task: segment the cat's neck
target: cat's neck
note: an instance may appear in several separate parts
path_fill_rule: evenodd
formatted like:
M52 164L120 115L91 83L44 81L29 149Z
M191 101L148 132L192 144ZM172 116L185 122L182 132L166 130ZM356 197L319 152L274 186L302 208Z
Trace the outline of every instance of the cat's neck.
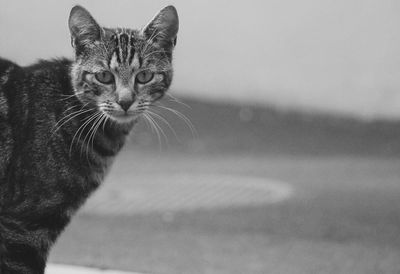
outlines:
M72 96L65 104L63 108L64 110L60 116L59 120L61 119L68 120L63 117L74 117L60 128L69 151L70 156L76 161L82 162L85 166L87 164L92 168L101 167L106 160L107 164L111 158L111 161L118 153L124 145L128 135L135 123L124 124L120 124L112 120L97 110L80 102L76 97Z

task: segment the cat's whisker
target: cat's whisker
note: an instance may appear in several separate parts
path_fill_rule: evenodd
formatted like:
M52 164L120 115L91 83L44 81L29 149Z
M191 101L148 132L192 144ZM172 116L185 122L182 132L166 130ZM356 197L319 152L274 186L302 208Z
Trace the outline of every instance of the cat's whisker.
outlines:
M86 144L86 140L89 136L89 140L90 139L90 135L92 131L96 124L97 120L101 117L102 113L101 112L97 112L96 115L95 114L92 120L91 118L91 124L92 124L89 129L82 141L81 150L81 156L84 151L85 145ZM89 147L87 146L86 153L86 155L88 155ZM88 160L88 157L87 158Z
M182 105L190 109L191 109L193 108L189 105L181 101L181 100L169 93L166 93L165 95L170 98L172 98L169 101L177 103Z
M96 134L98 130L101 126L101 125L104 121L106 117L106 115L105 114L101 112L101 115L99 119L97 120L96 121L96 125L91 136L91 147L93 151L94 144L94 140L96 136ZM90 139L89 137L88 144L89 146ZM89 150L89 147L88 148Z
M105 132L105 128L106 124L109 119L109 116L105 114L104 117L105 117L102 128L102 131Z
M80 139L81 139L82 133L83 133L85 129L96 116L96 113L94 113L89 116L85 118L87 120L83 122L75 133L71 142L70 147L70 154L72 153L72 149L74 144L75 138L77 138L76 141L77 145L78 144Z
M150 116L146 113L144 113L142 114L145 119L145 120L148 124L149 125L150 125L151 130L157 134L158 136L158 132L157 129L154 125L152 121L153 120L150 120L148 116Z
M61 101L68 100L70 98L74 97L74 95L61 95L59 96L64 97L56 101Z
M77 142L79 141L82 134L87 125L89 125L92 120L97 116L97 112L96 112L85 118L86 120L78 129L75 133L72 139L69 151L69 152L71 156L72 150L72 149L74 142L74 141L77 136ZM79 133L79 137L78 135Z
M100 120L102 119L102 113L99 114L101 115L98 115L89 131L90 131L88 139L86 145L86 158L89 163L90 163L89 159L89 155L90 147L94 148L93 147L93 141L96 133L96 129Z
M54 125L52 130L52 134L56 133L61 127L76 117L89 111L91 110L85 110L79 109L81 110L75 111L73 112L64 117Z
M102 129L104 133L106 124L109 120L111 118L107 115L103 115L106 117L104 122L103 125Z
M56 127L57 127L57 124L61 122L70 115L75 113L83 109L82 107L78 110L74 110L72 109L79 107L79 105L74 105L70 107L69 107L63 111L61 115L63 115L69 111L72 110L73 110L73 111L74 112L67 114L69 115L64 116L59 120L56 123L53 127L52 130Z
M74 105L72 106L71 106L64 110L61 115L63 115L69 111L77 107L79 107L79 105ZM59 122L61 119L58 121Z
M169 143L168 138L163 129L152 116L151 113L147 113L149 118L154 124L158 129L164 138L165 141L168 146Z
M77 92L71 95L67 95L63 94L59 95L61 97L65 97L63 98L58 100L58 101L62 101L67 100L71 98L84 93L85 92Z
M105 115L102 111L98 119L96 119L94 128L93 129L91 136L89 136L88 144L89 146L90 140L91 138L92 142L91 140L92 148L93 150L93 143L96 136L96 133L101 125L101 124L104 120Z
M62 115L73 109L77 107L81 107L80 110L82 110L89 104L87 103L81 106L79 105L73 105L69 107L62 112ZM66 116L61 118L58 122L59 122L63 119L67 117L69 115L73 113L71 113ZM75 109L74 111L76 111Z
M76 111L73 112L64 117L53 126L52 133L51 137L64 125L76 117L83 114L93 110L94 109L88 109L84 110L81 108L80 110Z
M80 139L81 141L81 137L86 127L97 117L98 113L96 112L85 118L86 120L78 129L75 134L73 138L73 141L77 136L77 141L78 143ZM72 141L70 149L72 149L73 143ZM79 132L79 136L78 134Z
M82 141L81 139L81 145L80 154L82 158L82 154L86 151L86 158L89 163L88 150L89 148L87 144L86 140L91 133L92 129L95 126L96 122L95 124L96 120L102 115L100 113L96 113L91 119L90 122L86 125L90 127L89 128L84 137ZM85 151L85 147L87 147L86 149ZM83 129L82 132L80 133L83 133ZM86 129L86 126L85 127ZM80 137L79 138L80 140Z
M182 113L176 110L165 106L153 104L152 106L167 110L174 114L178 117L187 125L190 130L192 135L194 138L198 136L197 129L196 131L195 127L188 117L186 116Z
M146 110L146 111L149 115L153 115L156 119L157 118L167 125L167 126L171 131L174 135L176 139L177 139L180 143L181 141L176 132L169 122L163 117L161 115L150 110Z
M159 145L160 150L162 146L161 137L159 130L155 124L153 119L146 113L143 113L143 116L145 119L149 124L152 131L156 133L159 144Z

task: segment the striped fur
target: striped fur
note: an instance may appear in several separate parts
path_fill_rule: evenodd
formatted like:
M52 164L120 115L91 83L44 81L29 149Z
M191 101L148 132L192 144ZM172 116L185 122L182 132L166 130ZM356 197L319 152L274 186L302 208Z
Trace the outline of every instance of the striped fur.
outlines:
M72 215L101 183L115 157L122 147L127 136L142 112L151 104L162 96L169 87L172 79L172 54L176 33L166 34L169 30L161 28L163 22L159 17L177 14L173 7L167 7L143 30L100 28L87 11L81 7L76 7L71 11L70 24L72 41L76 54L74 61L63 59L43 61L28 67L22 67L0 58L0 273L43 274L51 246L70 220ZM115 80L112 84L105 85L96 81L95 74L103 70L111 71ZM155 78L145 84L137 84L137 74L144 70L151 70ZM118 116L121 108L119 101L122 95L134 99L132 106L126 110L123 117ZM162 32L161 39L147 34L152 27L152 33Z

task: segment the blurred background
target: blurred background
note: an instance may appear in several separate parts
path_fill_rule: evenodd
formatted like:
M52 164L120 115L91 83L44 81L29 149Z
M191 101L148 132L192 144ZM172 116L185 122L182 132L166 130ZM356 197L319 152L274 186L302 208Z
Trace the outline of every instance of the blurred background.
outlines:
M67 23L69 12L73 5L80 4L87 8L102 26L141 28L164 6L174 4L180 16L180 28L174 57L175 77L169 95L161 103L174 110L158 112L167 120L158 119L158 133L145 123L138 125L103 186L78 214L54 248L50 258L52 262L159 273L399 273L400 243L400 126L400 2L393 0L303 0L231 1L225 0L125 1L10 1L0 0L0 55L25 66L36 60L64 56L73 57Z

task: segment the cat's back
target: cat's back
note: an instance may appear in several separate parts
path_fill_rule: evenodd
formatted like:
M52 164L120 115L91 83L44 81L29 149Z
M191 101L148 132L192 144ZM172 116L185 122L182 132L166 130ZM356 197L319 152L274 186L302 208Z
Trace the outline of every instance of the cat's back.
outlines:
M69 73L71 65L71 60L64 58L48 60L41 60L29 66L22 67L6 59L0 57L0 93L7 93L7 87L14 89L23 88L25 84L35 88L36 85L45 84L49 85L56 84L60 84L66 88L70 88L70 82Z
M10 85L10 81L11 77L15 70L19 70L19 66L12 62L8 60L1 58L0 59L0 124L7 116L9 108L8 91Z
M51 102L53 97L66 93L71 94L72 90L70 79L70 74L71 60L65 58L49 60L40 60L32 65L23 67L0 57L0 123L2 122L2 118L14 116L17 117L20 113L26 112L26 108L29 108L28 102L46 102L53 107L55 102Z
M0 115L2 114L7 106L6 93L6 87L10 80L10 77L13 72L14 69L19 68L16 64L8 60L1 58L0 59Z
M32 65L22 68L25 79L30 85L34 87L33 91L40 85L40 91L44 91L47 89L52 89L56 88L59 92L71 91L72 89L70 79L71 60L64 58L59 59L45 60L40 60L36 63Z
M15 127L24 120L25 116L31 112L32 108L39 106L47 108L53 108L58 102L54 98L60 99L60 94L72 94L72 90L70 76L71 61L68 59L41 60L29 66L23 67L0 57L0 139L0 144L5 142L5 136L1 136L1 131L10 123Z
M0 57L0 123L2 122L2 118L4 119L7 115L10 108L10 99L14 94L13 90L15 90L15 75L22 73L21 67L14 63L8 60L4 59Z
M46 61L39 61L32 65L24 67L18 65L6 59L0 58L0 197L2 190L3 180L8 169L21 148L26 142L24 138L34 131L40 136L39 130L44 131L51 127L51 121L50 117L55 117L49 112L57 110L58 106L66 102L60 99L69 98L60 94L68 93L72 93L69 72L72 63L67 59L57 59Z

